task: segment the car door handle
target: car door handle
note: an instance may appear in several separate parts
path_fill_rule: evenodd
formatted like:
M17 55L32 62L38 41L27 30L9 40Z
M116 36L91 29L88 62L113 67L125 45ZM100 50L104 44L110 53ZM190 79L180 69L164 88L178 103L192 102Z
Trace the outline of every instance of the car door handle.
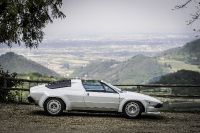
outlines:
M89 93L87 93L87 96L89 96Z

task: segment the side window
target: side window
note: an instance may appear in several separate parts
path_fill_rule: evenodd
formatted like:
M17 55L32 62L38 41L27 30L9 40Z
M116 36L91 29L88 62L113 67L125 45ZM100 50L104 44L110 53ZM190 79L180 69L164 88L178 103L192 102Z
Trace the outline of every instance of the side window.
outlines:
M91 81L93 80L89 81L85 81L83 80L82 82L84 87L86 91L95 92L105 92L104 88L99 81Z
M116 93L116 91L111 88L107 85L103 83L102 84L106 92L111 93Z
M46 85L45 86L50 89L54 89L67 87L71 87L71 80L60 80L62 81L57 81L49 83Z

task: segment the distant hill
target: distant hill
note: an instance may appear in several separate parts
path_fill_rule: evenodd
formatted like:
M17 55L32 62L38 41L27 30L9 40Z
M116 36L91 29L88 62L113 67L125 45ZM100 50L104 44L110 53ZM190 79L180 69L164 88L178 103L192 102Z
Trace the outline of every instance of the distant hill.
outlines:
M106 61L94 61L87 65L88 66L82 67L76 70L73 74L74 77L82 77L86 76L93 79L104 79L107 74L120 63L121 62L118 62L113 60L110 60Z
M161 54L155 57L148 57L143 55L139 55L135 56L128 60L123 62L109 61L100 61L92 62L88 65L77 70L73 73L73 76L83 77L86 74L88 78L97 79L102 79L112 83L121 83L126 84L135 83L133 84L140 83L145 83L157 81L161 78L159 77L165 74L175 72L183 69L195 71L199 72L200 70L200 39L198 39L189 43L188 43L182 47L170 49L161 53Z
M182 70L178 71L174 73L166 74L168 75L161 76L159 80L155 82L152 83L157 84L187 84L200 85L200 73L198 72L191 71L187 70ZM172 89L172 91L174 94L193 95L200 95L200 88L191 88L187 87L185 88L176 88Z
M39 73L45 75L54 76L58 76L60 75L55 72L35 62L27 59L21 55L18 55L12 52L9 52L0 56L0 64L5 71L8 70L10 72L14 72L22 74L35 73Z
M146 83L153 78L158 77L167 73L168 72L168 68L164 66L159 64L154 58L145 56L143 55L137 55L128 60L123 62L109 61L93 62L88 65L85 67L81 68L74 72L73 76L83 77L85 75L89 76L88 77L88 78L97 79L102 79L109 82L114 83L128 84L141 83Z
M171 73L161 76L159 80L153 83L166 84L191 84L200 85L200 73L198 72L196 72L188 70L181 70L173 73Z
M194 41L188 43L182 47L171 49L168 50L164 52L159 56L161 57L167 58L169 59L173 59L186 62L187 63L194 65L200 65L200 39L198 39Z

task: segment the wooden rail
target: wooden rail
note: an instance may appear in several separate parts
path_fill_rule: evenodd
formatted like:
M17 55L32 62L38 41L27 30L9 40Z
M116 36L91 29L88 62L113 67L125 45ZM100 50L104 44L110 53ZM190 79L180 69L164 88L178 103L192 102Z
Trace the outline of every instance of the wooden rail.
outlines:
M4 79L4 80L8 80L19 81L25 82L36 83L48 83L53 81L43 80L34 80L22 79L14 78L4 77L0 77Z
M123 87L124 86L133 87L131 86L140 87L200 87L200 83L199 85L187 84L123 84L125 85L121 84L116 84L115 86Z

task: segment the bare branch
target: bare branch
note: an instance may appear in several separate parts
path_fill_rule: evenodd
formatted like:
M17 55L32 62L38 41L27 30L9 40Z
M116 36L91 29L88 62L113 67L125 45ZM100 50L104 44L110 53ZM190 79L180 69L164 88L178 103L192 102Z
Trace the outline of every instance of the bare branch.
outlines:
M195 14L191 14L192 17L191 20L189 20L187 25L191 25L193 23L197 20L199 19L200 15L200 10L198 10Z
M188 1L181 5L179 5L175 6L175 9L178 9L186 7L189 3L193 1L194 0L188 0Z

